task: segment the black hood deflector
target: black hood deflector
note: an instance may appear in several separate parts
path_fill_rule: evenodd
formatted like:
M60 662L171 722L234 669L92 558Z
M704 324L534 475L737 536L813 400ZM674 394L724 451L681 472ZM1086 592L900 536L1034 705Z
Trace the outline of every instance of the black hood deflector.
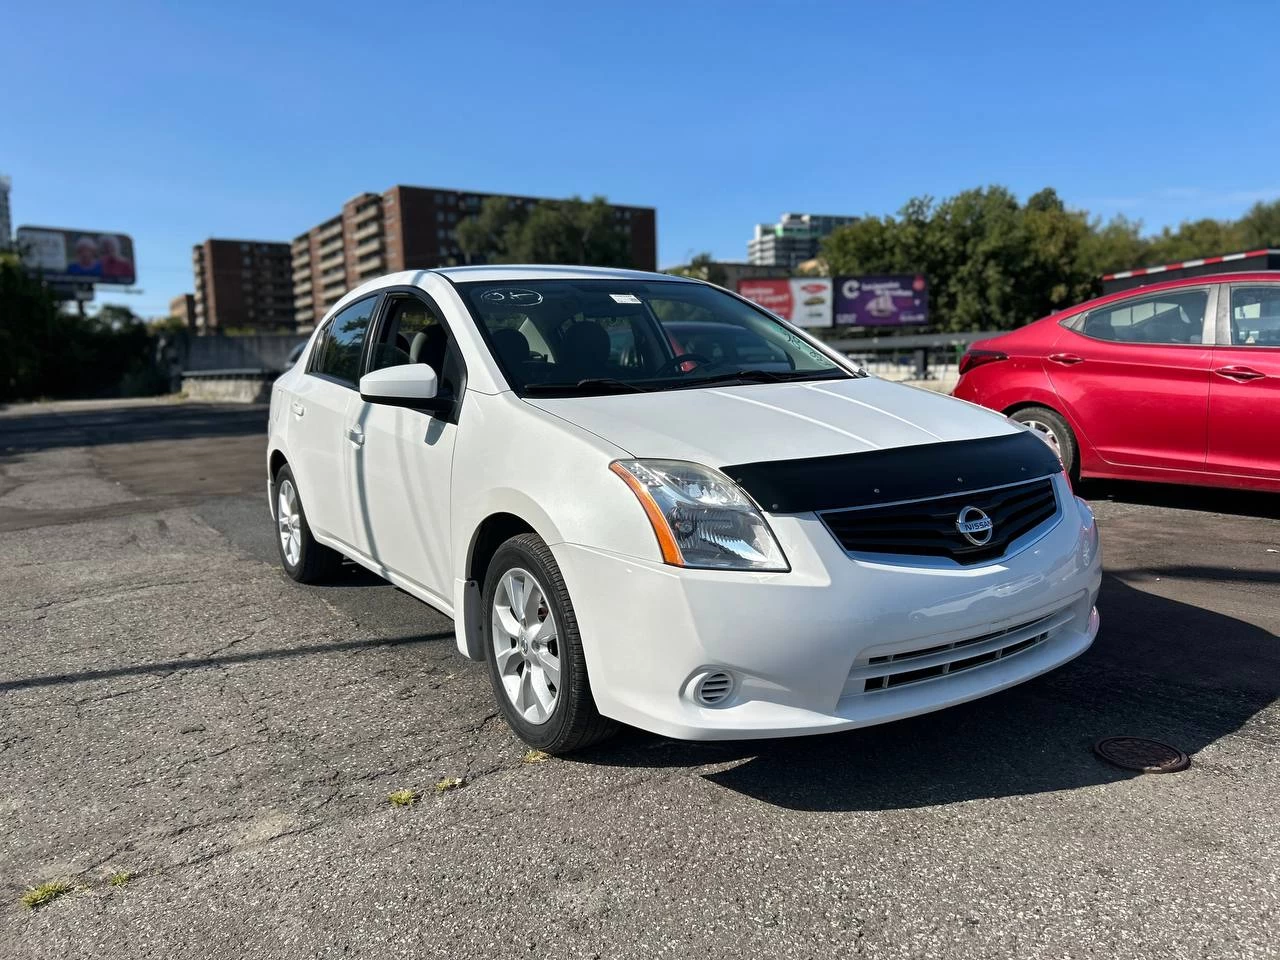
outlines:
M764 510L774 513L802 513L938 497L1028 481L1062 472L1061 463L1049 447L1034 434L1021 430L1015 433L979 439L931 443L842 455L781 461L768 461L722 467L722 471L740 485Z

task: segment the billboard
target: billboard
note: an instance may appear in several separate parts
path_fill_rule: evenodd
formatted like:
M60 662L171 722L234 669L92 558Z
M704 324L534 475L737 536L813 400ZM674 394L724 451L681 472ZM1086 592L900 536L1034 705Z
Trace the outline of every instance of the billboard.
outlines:
M908 275L884 275L835 278L835 296L834 321L837 326L895 326L928 323L928 292L925 277L920 274Z
M800 327L828 327L832 326L833 282L830 278L803 277L797 278L763 279L743 279L738 281L737 290L739 294Z
M40 272L48 281L104 284L132 285L137 280L132 239L124 234L82 230L21 226L17 231L15 239L22 254L24 267L33 272Z

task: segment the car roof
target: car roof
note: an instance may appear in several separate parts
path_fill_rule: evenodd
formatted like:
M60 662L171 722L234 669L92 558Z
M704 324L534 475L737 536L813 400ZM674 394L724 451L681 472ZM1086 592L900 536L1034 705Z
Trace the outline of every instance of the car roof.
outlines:
M419 270L402 270L397 273L375 276L345 293L325 311L324 317L316 326L323 325L328 318L364 297L368 297L390 287L426 287L424 280L430 276L440 276L452 283L466 283L472 280L482 283L504 283L525 280L625 280L632 283L651 283L655 280L668 280L673 283L697 283L706 286L706 282L687 276L652 273L645 270L624 270L607 266L561 266L550 264L495 264L488 266L441 266Z
M422 279L428 275L441 276L454 283L475 281L480 282L497 282L563 279L581 280L585 279L639 282L667 281L703 284L700 280L670 274L605 267L546 265L487 265L431 268L396 272L371 278L346 293L326 311L326 317L355 301L389 287L400 286L423 286Z
M660 273L603 267L560 265L505 265L443 267L437 268L433 271L455 282L498 282L522 280L561 279L611 279L635 281L673 281L696 282L683 277Z

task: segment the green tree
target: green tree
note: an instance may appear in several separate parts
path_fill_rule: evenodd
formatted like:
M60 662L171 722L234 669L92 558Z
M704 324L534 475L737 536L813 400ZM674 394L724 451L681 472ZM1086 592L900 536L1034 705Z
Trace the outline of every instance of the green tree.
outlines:
M1081 253L1085 270L1096 279L1105 274L1127 269L1144 264L1147 253L1147 244L1141 236L1141 223L1117 215L1105 224L1096 220L1091 223L1089 235Z
M1033 207L1037 219L1030 230L1025 213L1008 189L992 187L965 191L939 203L926 196L910 200L895 217L866 217L833 233L823 244L823 255L834 274L923 273L929 281L932 324L936 329L952 331L1012 327L1024 313L1055 301L1054 285L1062 285L1056 299L1069 296L1078 277L1058 277L1045 289L1032 289L1018 282L1019 275L1031 266L1038 274L1051 273L1054 261L1077 243L1081 225L1073 223L1051 190L1037 195ZM1046 246L1044 250L1028 251L1033 236Z
M717 285L724 286L728 279L728 275L723 265L714 260L710 252L703 252L694 256L687 265L673 268L666 272L674 275L683 276L704 280Z
M605 198L597 196L588 202L576 197L562 201L540 201L530 209L500 197L487 197L477 215L460 223L455 234L468 262L577 264L622 267L630 266L630 239Z
M126 330L142 322L140 318L127 306L115 304L103 304L95 314L95 318L99 324L108 329L115 330Z
M478 213L460 222L455 233L458 243L468 262L485 263L513 262L512 251L519 243L518 235L527 216L523 206L502 197L490 196L484 200Z
M1041 316L1089 298L1095 293L1097 277L1088 262L1092 231L1086 212L1068 210L1053 189L1045 189L1029 198L1022 210L1023 263L1019 269L1018 295L1012 307L1014 317L1030 315Z
M1280 199L1268 203L1258 202L1238 221L1239 239L1242 245L1240 249L1280 248Z
M0 258L0 401L38 395L47 385L49 360L53 345L69 328L69 319L64 317L41 284L26 274L15 257L4 256Z
M1147 265L1156 265L1239 251L1247 245L1238 223L1211 219L1203 219L1195 221L1183 221L1176 230L1166 227L1156 236L1148 240L1143 263Z
M1068 209L1052 188L1039 191L1021 205L1009 190L998 186L964 191L940 202L926 196L912 199L893 217L866 217L833 233L823 243L823 256L834 274L924 273L929 281L931 324L937 330L1008 329L1078 303L1101 291L1101 275L1121 270L1264 247L1280 246L1280 202L1258 203L1239 221L1202 220L1186 222L1150 237L1141 236L1141 223L1117 217L1105 223L1090 219L1086 212Z
M127 307L106 306L93 317L84 318L61 309L38 278L30 276L13 257L0 257L0 400L158 392L164 388L164 380L155 375L154 342L150 333Z
M170 335L183 333L187 331L187 325L185 320L181 317L171 315L154 321L149 324L149 328L153 333Z

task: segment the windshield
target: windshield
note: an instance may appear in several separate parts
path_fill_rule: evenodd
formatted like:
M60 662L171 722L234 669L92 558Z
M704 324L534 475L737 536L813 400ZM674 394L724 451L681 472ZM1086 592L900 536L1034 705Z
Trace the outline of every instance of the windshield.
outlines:
M761 310L709 285L678 281L584 280L557 279L456 284L512 387L520 394L555 395L683 389L704 385L841 378L856 376Z

